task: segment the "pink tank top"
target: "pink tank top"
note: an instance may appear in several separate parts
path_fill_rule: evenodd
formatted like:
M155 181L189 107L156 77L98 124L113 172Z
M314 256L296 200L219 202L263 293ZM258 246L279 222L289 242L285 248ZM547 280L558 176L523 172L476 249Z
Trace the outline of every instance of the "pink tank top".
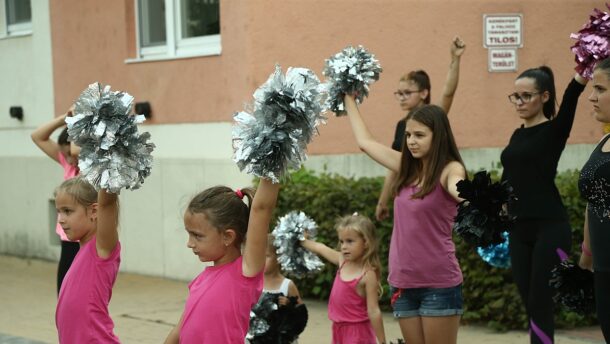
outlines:
M64 173L64 177L63 175L64 180L66 180L74 177L79 174L79 170L77 166L74 166L68 163L64 156L61 152L58 154L58 158L59 164L63 167Z
M345 322L352 323L367 321L369 320L367 311L366 298L357 294L357 286L364 275L364 272L361 276L350 281L343 281L341 278L340 273L343 263L337 272L333 284L328 304L328 313L329 319L335 323L341 323Z
M60 344L102 343L120 343L118 338L113 332L114 325L108 311L108 307L112 294L112 288L116 279L120 262L120 243L118 243L108 258L104 259L98 256L96 248L96 238L94 237L80 249L63 281L60 291L56 312L56 323Z
M234 261L220 266L209 266L189 284L189 295L186 302L180 334L180 344L187 344L243 344L249 326L250 310L257 302L261 294L263 286L263 270L257 275L253 277L247 277L243 275L242 266L242 256Z
M455 253L455 248L452 238L452 228L455 216L457 212L456 207L457 201L446 192L439 182L432 192L422 199L410 197L419 189L413 185L401 189L394 202L394 227L390 244L388 281L390 285L399 288L444 288L456 286L462 282L462 274Z
M64 177L63 175L64 180L70 179L76 176L79 172L78 167L69 164L66 160L63 154L60 151L58 154L58 160L64 171ZM58 222L56 225L56 232L60 237L61 241L71 241L67 237L63 230L63 229Z

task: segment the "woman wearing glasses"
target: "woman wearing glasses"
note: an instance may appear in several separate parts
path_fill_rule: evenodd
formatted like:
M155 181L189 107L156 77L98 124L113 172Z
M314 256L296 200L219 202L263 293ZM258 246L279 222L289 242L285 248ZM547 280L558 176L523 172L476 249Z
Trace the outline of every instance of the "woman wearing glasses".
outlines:
M398 89L394 94L405 114L408 114L411 110L430 103L431 86L428 74L422 70L416 70L403 75L399 81ZM447 113L451 107L456 89L458 84L460 59L466 47L464 43L459 37L455 37L451 44L451 62L439 106ZM386 218L389 214L387 204L392 192L392 188L393 182L396 176L395 172L389 170L384 181L383 189L380 195L376 209L376 218L380 221ZM401 151L404 140L404 135L406 124L405 117L397 123L392 148L397 151Z
M515 90L508 98L514 105L518 115L523 121L523 125L515 130L501 156L503 168L502 180L506 180L514 189L517 200L509 206L509 212L516 220L510 234L510 250L513 276L528 314L531 343L553 343L554 325L552 291L549 285L550 272L554 265L559 263L557 248L569 253L571 245L571 230L567 214L554 181L558 162L571 130L575 114L578 99L587 81L579 75L575 76L566 89L558 113L555 112L556 96L553 73L549 67L543 66L524 71L514 82Z

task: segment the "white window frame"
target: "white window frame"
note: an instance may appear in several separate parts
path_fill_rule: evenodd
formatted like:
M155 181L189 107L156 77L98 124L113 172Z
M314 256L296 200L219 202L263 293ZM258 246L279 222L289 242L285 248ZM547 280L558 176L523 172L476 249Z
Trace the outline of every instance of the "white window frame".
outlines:
M132 62L171 59L187 58L191 57L220 55L221 51L221 34L187 38L182 38L182 29L181 0L165 0L165 9L166 41L164 45L145 47L141 47L141 33L139 0L135 0L137 58L125 61Z
M26 22L14 24L8 24L7 2L8 0L0 0L0 23L2 27L0 33L0 37L5 38L23 36L32 34L32 18L33 14L32 13L29 22ZM31 13L33 12L32 4L32 0L30 0Z

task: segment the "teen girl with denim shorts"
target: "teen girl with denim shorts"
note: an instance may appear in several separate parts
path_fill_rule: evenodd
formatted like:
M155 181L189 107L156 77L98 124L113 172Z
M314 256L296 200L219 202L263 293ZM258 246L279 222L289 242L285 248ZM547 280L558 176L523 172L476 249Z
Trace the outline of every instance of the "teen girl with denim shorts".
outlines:
M446 113L440 106L424 105L413 110L406 116L405 142L403 152L397 152L375 140L362 119L353 97L349 95L345 97L347 113L360 149L380 164L397 173L395 185L394 224L390 247L388 280L392 288L394 315L398 318L402 334L407 343L456 343L460 319L463 312L461 291L462 275L455 254L455 247L452 241L452 227L456 210L456 205L459 201L456 183L466 177L466 171L455 142Z

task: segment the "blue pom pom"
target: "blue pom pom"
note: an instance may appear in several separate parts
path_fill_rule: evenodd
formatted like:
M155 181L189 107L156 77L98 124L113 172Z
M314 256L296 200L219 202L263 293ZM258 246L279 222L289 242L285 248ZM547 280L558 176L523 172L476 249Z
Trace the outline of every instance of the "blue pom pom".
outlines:
M491 245L487 247L478 247L477 250L478 253L485 262L494 267L501 268L509 268L511 265L510 261L508 232L503 232L502 237L504 238L504 242L496 245Z

